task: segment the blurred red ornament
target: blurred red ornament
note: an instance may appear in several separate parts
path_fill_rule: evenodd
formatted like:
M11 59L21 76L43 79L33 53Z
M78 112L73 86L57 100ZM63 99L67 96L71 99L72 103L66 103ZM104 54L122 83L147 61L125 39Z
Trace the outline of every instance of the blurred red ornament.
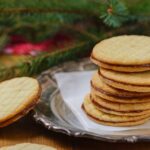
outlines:
M4 53L8 54L25 55L37 55L39 53L43 52L50 51L54 50L55 47L59 48L63 48L66 44L67 43L71 41L72 40L69 36L61 34L57 34L56 36L51 39L46 40L38 43L33 43L29 42L21 36L17 35L14 35L9 38L11 39L9 44L5 47L4 52Z

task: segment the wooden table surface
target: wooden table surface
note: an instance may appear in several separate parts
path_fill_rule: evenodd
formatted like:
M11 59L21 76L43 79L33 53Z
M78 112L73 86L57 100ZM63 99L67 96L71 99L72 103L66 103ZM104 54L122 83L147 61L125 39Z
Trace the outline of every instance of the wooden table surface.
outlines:
M27 116L15 123L7 127L0 129L0 146L10 145L18 143L25 142L38 143L52 146L58 149L59 150L105 150L131 150L129 149L136 150L150 150L150 142L148 143L149 142L144 143L144 142L132 144L126 143L110 143L93 140L91 140L83 138L77 138L71 137L61 134L50 131L48 131L40 125L36 124L32 118L31 115L27 115Z

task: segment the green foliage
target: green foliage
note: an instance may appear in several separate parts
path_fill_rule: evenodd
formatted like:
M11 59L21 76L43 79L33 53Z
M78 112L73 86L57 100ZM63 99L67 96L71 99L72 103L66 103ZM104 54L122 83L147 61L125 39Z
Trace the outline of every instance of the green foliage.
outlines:
M86 20L91 21L94 19L96 19L100 26L101 20L98 18L101 18L106 25L113 27L119 27L125 22L129 20L133 20L132 14L137 20L140 11L141 14L146 14L142 12L145 12L149 16L150 5L149 0L140 1L138 0L128 1L130 0L104 0L106 1L100 0L101 1L93 0L47 0L41 1L37 0L31 1L33 0L1 0L0 3L0 32L11 32L17 28L32 27L37 28L37 26L48 25L53 26L51 27L55 29L48 32L52 33L60 28L62 23L71 24L78 21ZM54 27L54 23L55 25L57 27ZM126 4L128 7L127 9Z
M113 27L117 27L121 26L124 22L128 20L128 10L126 6L121 1L117 0L108 0L108 1L104 3L101 7L101 14L100 18L102 18L105 24L106 24Z
M4 34L0 36L0 53L8 42L9 40L9 39L7 35L8 34Z
M133 1L129 0L124 0L124 1L127 5L127 6L129 9L131 14L136 15L144 15L149 16L150 14L150 1L148 0L141 0L143 1L139 0L131 0Z
M94 17L99 15L97 2L93 2L90 0L77 0L79 1L71 0L46 0L42 1L36 0L33 1L29 0L1 0L0 3L0 35L4 34L3 33L7 34L16 33L22 34L27 37L32 41L40 41L49 36L53 36L62 26L64 24L68 24L72 25L76 22L87 20L89 21L94 18ZM43 31L40 35L38 31Z
M69 60L73 60L78 59L82 57L87 56L90 52L92 48L92 47L95 43L91 41L81 41L83 42L78 42L76 43L72 46L62 50L59 50L53 53L48 53L40 55L34 58L33 57L23 62L19 63L17 64L19 65L8 67L10 68L4 68L0 70L0 81L14 77L21 76L31 76L35 75L48 68L63 62Z
M16 65L8 67L0 67L0 79L2 80L13 77L17 76L28 75L32 75L37 74L46 69L61 62L74 59L79 58L88 54L91 50L95 43L101 39L109 37L114 35L125 34L143 34L150 35L149 29L150 21L150 0L132 0L134 1L128 0L42 0L0 0L0 50L4 47L8 40L8 35L13 34L21 34L29 40L33 42L44 40L58 32L65 32L71 35L75 39L75 43L72 47L68 47L64 50L59 50L55 53L49 54L44 54L26 59L23 62L22 60Z
M86 0L46 0L42 1L36 0L33 1L29 0L19 0L21 1L15 0L1 0L0 3L0 7L1 13L11 12L14 13L37 13L54 12L69 13L84 14L86 15L87 13L93 15L97 14L98 16L99 12L98 9L100 2L96 1Z
M83 17L82 17L78 15L70 14L72 15L64 14L53 13L47 14L40 14L40 15L35 13L35 14L24 15L16 14L10 15L6 14L1 16L0 19L0 35L5 33L6 34L11 34L13 33L18 34L22 34L30 40L33 41L40 41L49 36L51 36L55 34L64 24L73 24L76 20L80 21ZM34 38L33 36L34 34Z

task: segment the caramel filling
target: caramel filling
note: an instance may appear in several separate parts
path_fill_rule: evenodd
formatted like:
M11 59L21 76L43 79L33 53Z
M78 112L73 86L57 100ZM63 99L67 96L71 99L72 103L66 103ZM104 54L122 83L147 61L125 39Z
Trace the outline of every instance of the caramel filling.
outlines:
M136 68L142 67L140 68L145 67L149 68L150 66L150 64L146 64L136 65L127 65L123 64L125 65L114 64L110 64L106 62L102 61L99 60L92 55L91 56L92 59L97 61L97 62L105 64L110 66L119 67L136 67L134 68L138 67Z
M92 88L93 88L97 91L98 91L103 94L116 98L120 98L121 101L122 97L124 99L130 100L132 98L140 99L141 98L150 98L150 93L146 95L139 95L141 94L140 92L138 96L136 95L137 96L132 95L128 95L124 94L120 95L116 95L109 92L105 91L100 88L97 87L93 85L92 80L91 83ZM118 88L117 90L119 91Z
M99 75L103 77L103 78L108 80L112 82L116 82L117 83L126 85L133 86L146 87L150 87L150 85L137 85L129 83L125 83L120 81L116 81L112 79L110 79L101 74L100 71L98 71Z

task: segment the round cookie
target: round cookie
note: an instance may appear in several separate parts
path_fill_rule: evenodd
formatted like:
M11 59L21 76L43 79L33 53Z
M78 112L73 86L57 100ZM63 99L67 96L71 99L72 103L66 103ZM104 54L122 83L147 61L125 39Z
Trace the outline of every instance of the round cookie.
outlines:
M101 61L95 60L91 55L91 61L95 64L101 67L102 68L103 68L116 71L123 72L141 72L150 70L150 68L148 67L140 66L136 67L132 66L132 67L127 66L129 67L126 66L112 65L100 62Z
M0 123L0 127L2 127L10 124L22 117L27 113L35 106L38 101L40 96L41 90L40 86L37 80L32 78L26 77L19 77L21 78L16 78L2 82L0 84Z
M99 104L97 107L97 103L93 103L97 109L103 112L110 114L118 115L119 116L138 116L145 115L149 114L150 116L150 110L140 111L135 111L129 112L131 111L127 112L116 111L100 106Z
M137 103L141 103L150 102L150 98L149 97L147 98L141 98L141 99L137 97L138 98L134 97L136 98L122 98L114 96L108 95L110 94L105 94L96 90L93 88L91 88L91 95L93 95L94 93L94 95L107 100L111 102L125 103L128 104L129 103L130 104L134 103L132 104Z
M13 145L11 146L7 146L0 148L0 150L35 150L33 149L38 150L55 150L57 149L44 145L29 143L22 143L20 144Z
M129 126L141 124L148 120L150 115L136 116L137 117L129 116L121 116L105 113L97 109L96 108L93 104L91 100L90 99L89 95L88 94L85 98L84 102L83 103L83 108L86 113L95 120L96 120L101 123L103 124L117 126Z
M117 88L113 88L109 86L103 82L100 75L96 72L93 76L91 82L92 90L91 88L91 93L95 93L94 94L99 96L105 99L109 100L113 102L128 103L137 103L146 102L150 101L150 93L146 93L132 92L125 91L116 89Z
M150 71L135 73L124 73L120 72L112 71L105 69L101 68L100 70L100 74L105 83L107 83L107 84L116 88L128 91L139 92L150 92Z
M92 95L92 101L98 105L102 106L102 107L116 111L124 112L141 111L150 110L150 104L149 102L145 103L133 103L129 104L128 102L128 104L115 102L111 102L105 99L103 99L99 97L97 98L96 96Z
M100 124L108 126L119 127L126 127L137 126L143 124L149 120L149 118L144 119L136 121L126 122L120 122L116 123L115 121L115 123L113 122L103 121L98 118L95 117L90 114L87 113L88 117L92 120Z
M93 49L92 53L91 58L93 61L95 63L102 66L103 67L115 70L120 71L132 72L132 67L133 69L133 71L141 71L150 70L150 52L149 54L150 48L150 37L146 36L128 35L122 35L124 36L119 36L110 38L102 41L96 45Z

